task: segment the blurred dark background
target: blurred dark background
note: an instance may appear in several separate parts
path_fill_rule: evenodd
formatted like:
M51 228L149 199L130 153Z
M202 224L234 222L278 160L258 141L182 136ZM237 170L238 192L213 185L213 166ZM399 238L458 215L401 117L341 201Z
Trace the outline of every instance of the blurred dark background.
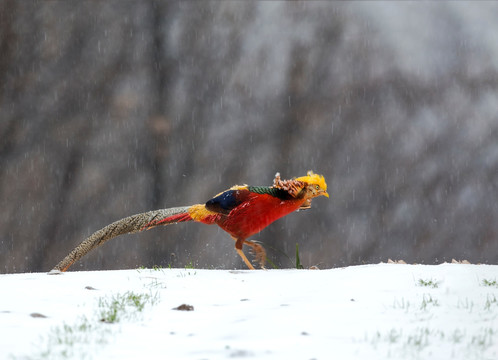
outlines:
M264 243L270 259L280 267L292 267L297 243L303 265L325 268L400 259L410 262L436 264L454 258L479 263L498 263L498 3L452 3L208 2L118 1L0 1L0 272L47 271L92 232L120 218L148 210L200 203L234 184L270 185L277 170L286 178L304 175L309 168L326 176L331 197L315 199L312 210L288 215L253 238ZM116 238L75 264L72 270L133 268L139 266L193 266L212 268L245 268L234 250L234 241L215 226L188 223Z

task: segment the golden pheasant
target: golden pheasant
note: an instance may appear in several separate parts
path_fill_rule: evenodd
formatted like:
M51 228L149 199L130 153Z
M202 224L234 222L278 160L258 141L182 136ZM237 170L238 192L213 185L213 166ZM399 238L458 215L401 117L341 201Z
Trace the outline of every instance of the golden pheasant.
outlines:
M307 175L289 180L282 180L277 172L272 186L259 186L237 185L217 195L203 204L157 210L133 215L115 222L105 227L91 235L66 256L52 271L65 271L75 262L94 248L113 238L123 234L132 233L150 229L160 225L166 225L190 221L200 222L206 224L216 224L235 239L235 248L249 269L255 269L242 250L245 244L254 250L255 259L263 269L266 259L265 249L259 244L247 238L256 234L276 220L296 210L310 208L312 199L322 195L328 197L327 186L324 177L309 171Z

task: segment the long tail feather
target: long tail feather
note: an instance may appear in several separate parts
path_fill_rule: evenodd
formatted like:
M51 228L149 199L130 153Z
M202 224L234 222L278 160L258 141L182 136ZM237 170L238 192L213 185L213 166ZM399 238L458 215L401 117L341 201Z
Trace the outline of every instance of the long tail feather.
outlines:
M58 264L52 270L52 272L65 271L74 263L93 249L101 245L105 242L120 235L139 232L145 230L161 225L165 225L188 221L192 220L188 212L189 206L185 207L180 207L156 210L130 216L117 221L95 232L76 247Z

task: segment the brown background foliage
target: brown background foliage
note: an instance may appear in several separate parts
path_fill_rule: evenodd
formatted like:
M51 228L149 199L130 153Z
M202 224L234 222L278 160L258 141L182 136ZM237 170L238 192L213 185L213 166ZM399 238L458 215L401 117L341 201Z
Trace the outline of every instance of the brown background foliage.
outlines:
M117 219L147 210L200 203L233 184L270 185L276 170L285 178L304 175L309 168L327 177L331 199L316 199L311 210L283 218L254 238L265 243L270 258L280 267L292 267L296 242L300 245L301 261L309 266L333 267L402 258L409 262L437 263L455 258L495 264L498 259L498 22L497 3L468 3L188 2L136 1L76 2L1 1L0 8L0 272L47 271L89 234ZM159 265L183 266L191 262L198 267L245 268L233 250L233 241L219 229L198 224L183 224L115 239L76 264L73 269L112 269Z

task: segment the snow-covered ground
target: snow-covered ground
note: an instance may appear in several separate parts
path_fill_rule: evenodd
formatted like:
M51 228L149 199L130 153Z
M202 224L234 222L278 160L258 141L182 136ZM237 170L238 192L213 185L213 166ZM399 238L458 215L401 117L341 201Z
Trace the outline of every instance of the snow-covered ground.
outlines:
M116 271L72 272L52 276L42 273L0 275L0 357L10 359L40 358L153 359L213 359L236 358L277 359L498 359L498 266L451 264L433 266L415 265L379 264L324 270L298 270L238 271L183 269L145 269ZM173 310L182 304L193 305L193 311ZM111 322L110 313L116 315Z

